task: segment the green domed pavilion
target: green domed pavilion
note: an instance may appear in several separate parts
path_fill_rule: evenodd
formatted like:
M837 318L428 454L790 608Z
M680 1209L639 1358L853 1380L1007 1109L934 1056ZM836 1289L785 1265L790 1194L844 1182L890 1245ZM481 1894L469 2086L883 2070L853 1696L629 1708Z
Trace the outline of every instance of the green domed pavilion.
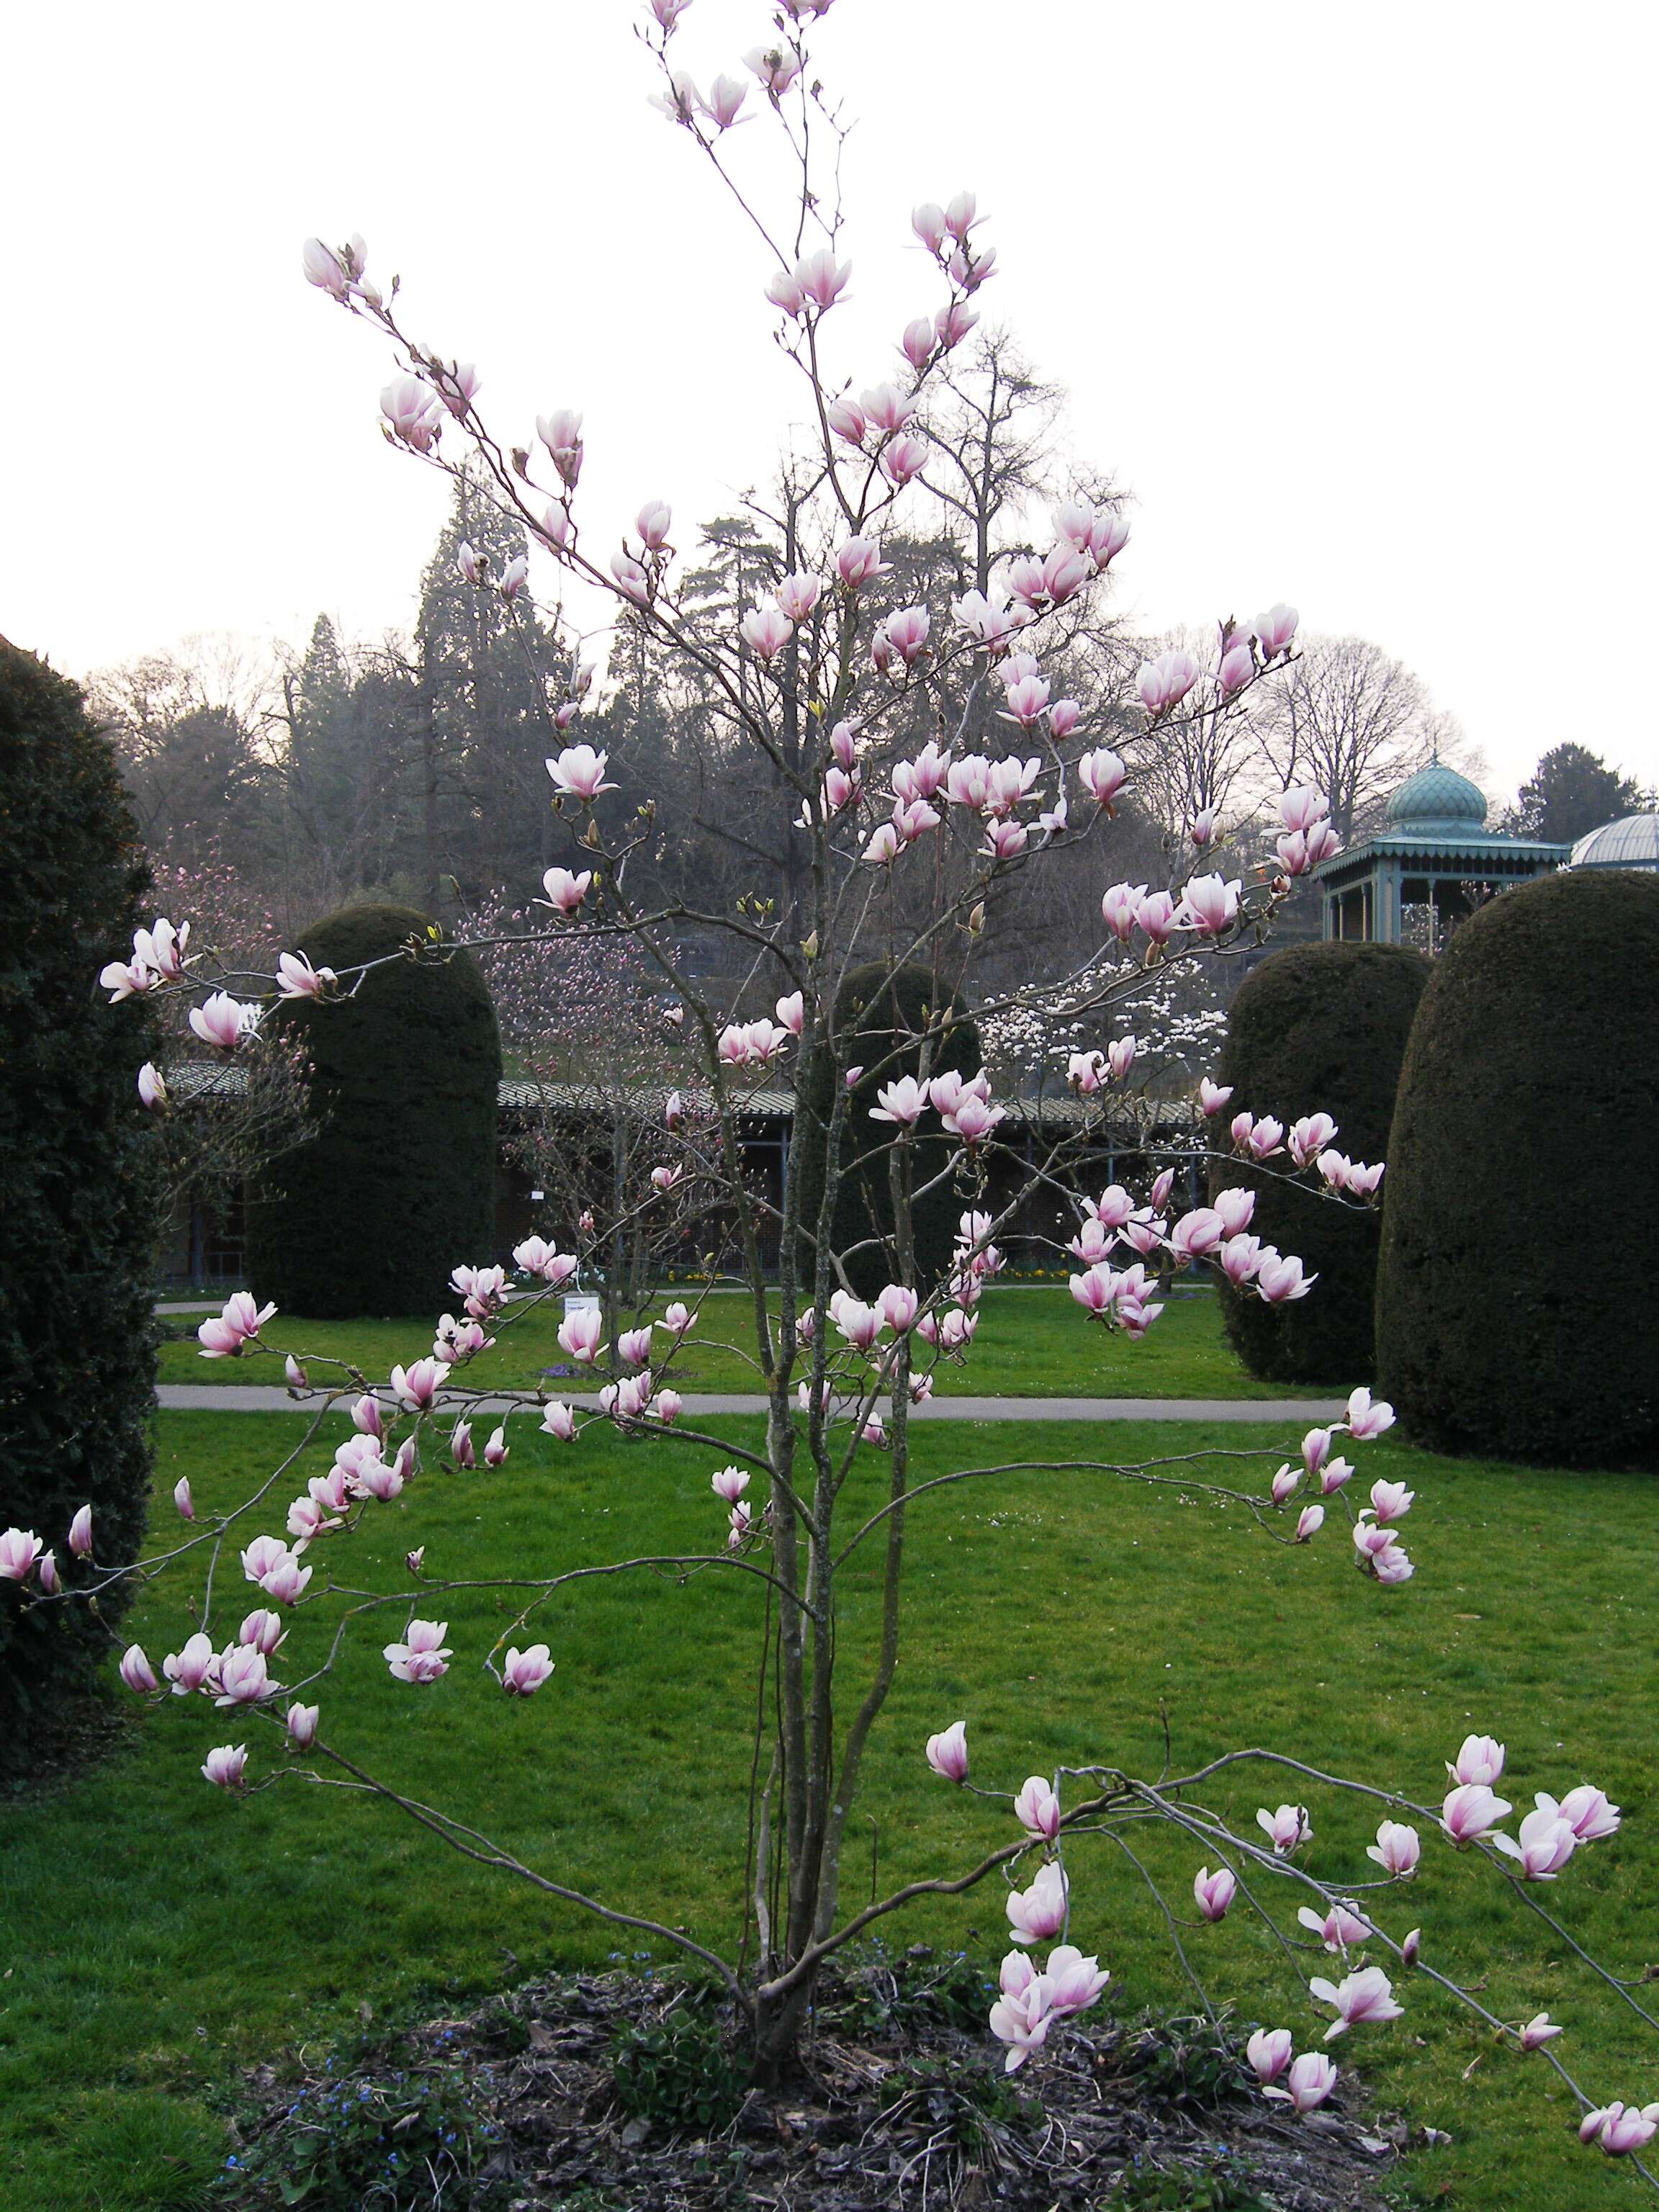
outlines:
M1413 906L1433 909L1432 944L1490 896L1516 883L1553 872L1568 860L1569 846L1513 837L1486 828L1487 799L1474 782L1436 757L1390 794L1382 831L1319 865L1312 872L1321 889L1323 938L1395 943L1407 941L1402 910Z

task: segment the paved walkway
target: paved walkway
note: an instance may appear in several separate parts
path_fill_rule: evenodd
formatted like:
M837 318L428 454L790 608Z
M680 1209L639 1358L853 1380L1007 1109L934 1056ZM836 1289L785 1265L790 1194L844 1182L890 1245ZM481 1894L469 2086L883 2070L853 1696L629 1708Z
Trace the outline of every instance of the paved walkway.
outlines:
M1286 1400L1042 1398L952 1396L937 1398L912 1411L911 1419L978 1421L1163 1422L1235 1422L1286 1425L1299 1428L1342 1419L1346 1403L1340 1400ZM259 1412L315 1410L281 1389L267 1386L159 1385L157 1401L164 1409ZM683 1414L690 1421L714 1415L764 1414L767 1401L755 1395L692 1395L684 1397ZM485 1399L473 1408L481 1418L505 1411L517 1401ZM565 1400L582 1411L598 1411L596 1398L570 1393Z

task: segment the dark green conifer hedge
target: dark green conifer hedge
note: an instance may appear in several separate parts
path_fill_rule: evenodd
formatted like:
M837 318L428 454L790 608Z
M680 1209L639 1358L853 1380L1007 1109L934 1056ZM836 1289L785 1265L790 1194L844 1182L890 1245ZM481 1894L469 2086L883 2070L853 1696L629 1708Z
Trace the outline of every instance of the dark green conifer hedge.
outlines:
M1449 1452L1574 1466L1659 1465L1659 1305L1650 1285L1655 1132L1659 1124L1659 876L1620 870L1560 873L1505 892L1462 925L1438 960L1412 1033L1390 1139L1377 1301L1378 1381L1414 1439Z
M1215 1125L1223 1141L1231 1114L1241 1108L1290 1124L1313 1110L1329 1112L1339 1124L1334 1146L1357 1162L1384 1160L1398 1080L1413 1016L1431 970L1426 957L1407 948L1380 944L1331 942L1290 947L1268 957L1246 978L1233 1001L1219 1073L1236 1094ZM1211 1189L1243 1184L1258 1192L1252 1232L1298 1257L1320 1278L1306 1297L1275 1307L1221 1285L1227 1334L1251 1373L1264 1380L1347 1387L1374 1379L1374 1290L1380 1230L1377 1213L1340 1210L1312 1191L1291 1187L1243 1164L1218 1163L1212 1168ZM1270 1166L1283 1170L1290 1164L1281 1154Z
M247 1255L254 1292L291 1313L325 1318L437 1312L455 1304L447 1280L457 1263L484 1264L493 1247L500 1042L491 997L475 959L464 951L442 957L394 959L367 974L354 995L289 1002L272 1018L299 1039L312 1066L311 1106L320 1124L314 1139L275 1163L249 1205ZM300 950L340 974L428 936L434 926L416 909L368 903L336 912L305 932Z
M920 1074L922 1035L937 1010L938 989L927 969L910 963L890 975L885 963L872 963L849 971L836 1000L836 1035L846 1038L843 1063L866 1069L848 1104L841 1153L842 1172L831 1235L837 1253L874 1236L883 1241L848 1260L846 1271L857 1295L870 1299L898 1274L891 1238L895 1217L888 1167L894 1125L870 1119L880 1090L904 1074ZM801 1224L812 1231L822 1198L825 1158L823 1137L834 1101L835 1073L828 1054L820 1054L803 1079L795 1170L801 1178ZM927 1288L948 1272L963 1202L951 1178L915 1201L913 1215L917 1282ZM947 1029L932 1045L929 1077L953 1070L970 1077L981 1068L981 1051L976 1026L954 1000ZM930 1110L923 1117L912 1152L912 1188L920 1190L947 1166L958 1147ZM803 1237L799 1279L808 1288L814 1279L815 1250Z
M33 1530L51 1550L69 1588L94 1578L67 1551L70 1521L88 1502L100 1566L135 1559L144 1532L151 1475L150 1419L155 1370L154 1294L163 1193L157 1133L135 1090L138 1068L158 1050L150 1008L142 997L112 1006L96 982L105 963L129 957L150 874L108 739L89 721L80 690L31 655L0 639L0 1125L4 1128L0 1215L0 1523ZM45 1735L64 1695L108 1653L131 1593L118 1583L97 1603L33 1602L33 1587L0 1582L0 1735L15 1762L25 1738Z

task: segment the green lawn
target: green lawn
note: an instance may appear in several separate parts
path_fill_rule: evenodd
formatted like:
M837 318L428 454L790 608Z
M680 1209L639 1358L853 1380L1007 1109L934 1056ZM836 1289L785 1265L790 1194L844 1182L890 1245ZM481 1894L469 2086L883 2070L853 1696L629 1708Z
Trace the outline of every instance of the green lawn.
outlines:
M899 1679L866 1765L864 1843L879 1850L882 1881L964 1864L1010 1832L1006 1813L933 1780L919 1752L928 1731L965 1717L979 1782L1012 1789L1030 1772L1101 1756L1155 1773L1163 1700L1183 1765L1240 1741L1291 1749L1437 1797L1442 1761L1472 1729L1506 1740L1516 1799L1592 1778L1625 1807L1626 1829L1573 1862L1551 1899L1591 1948L1628 1973L1659 1954L1644 1905L1659 1861L1647 1739L1659 1637L1659 1492L1640 1477L1560 1474L1438 1460L1387 1442L1365 1449L1365 1468L1411 1480L1416 1581L1387 1592L1355 1577L1341 1528L1304 1551L1273 1547L1239 1513L1091 1474L1019 1474L936 1493L913 1512L912 1593ZM232 1803L196 1773L210 1744L246 1740L261 1778L285 1765L274 1729L233 1724L196 1699L145 1712L131 1750L60 1795L8 1810L0 1873L0 2200L15 2212L161 2212L194 2201L162 2179L223 2152L212 2109L241 2065L321 2041L417 1998L437 2004L550 1964L600 1961L624 1947L600 1926L473 1869L379 1807L290 1783ZM449 1620L453 1671L424 1691L392 1682L378 1652L392 1627L371 1623L321 1693L325 1738L408 1789L483 1826L541 1867L725 1943L737 1918L757 1601L738 1578L714 1572L682 1586L640 1577L580 1586L538 1617L559 1670L533 1702L512 1705L475 1671L507 1614L495 1595L457 1592L423 1609ZM425 1477L333 1558L351 1580L397 1589L411 1543L447 1577L699 1546L716 1531L708 1452L677 1440L626 1445L596 1433L568 1448L529 1436L498 1475ZM1411 2162L1419 2200L1486 2212L1551 2212L1635 2202L1637 2178L1580 2148L1547 2069L1479 2034L1414 1978L1402 2021L1357 2031L1333 2048L1391 2103L1454 2137ZM1487 1982L1484 2001L1511 2020L1547 2007L1570 2031L1559 2049L1600 2096L1644 2100L1656 2089L1651 2052L1542 1927L1449 1854L1433 1849L1385 1924L1425 1927L1425 1956ZM1121 2006L1180 2003L1183 1992L1146 1893L1109 1845L1073 1844L1074 1936L1111 1967ZM1014 1425L933 1425L916 1436L919 1473L1018 1459L1256 1448L1241 1430ZM204 1510L238 1499L301 1431L291 1414L162 1416L157 1498L187 1471ZM1316 2030L1277 1954L1239 1911L1188 1940L1240 2015ZM1002 1954L1000 1899L994 1886L893 1924L896 1932ZM1316 1872L1360 1879L1373 1818L1316 1798ZM156 1662L187 1630L180 1589L150 1596L135 1626ZM854 1671L871 1641L869 1580L847 1592L841 1648ZM1150 1844L1180 1902L1198 1854ZM1290 1794L1265 1779L1230 1794L1237 1816ZM292 1642L314 1653L326 1622L302 1611ZM881 1476L874 1459L853 1480L873 1498Z
M975 1343L965 1361L941 1360L934 1375L939 1395L1268 1398L1305 1395L1291 1387L1260 1382L1246 1372L1224 1338L1216 1295L1208 1289L1177 1293L1139 1344L1086 1322L1064 1287L1006 1285L988 1291ZM432 1318L318 1322L278 1315L267 1332L276 1351L358 1362L375 1379L432 1350ZM682 1390L757 1390L751 1309L742 1296L710 1296L673 1366L672 1379ZM468 1364L465 1376L482 1387L591 1389L592 1377L544 1377L543 1370L569 1363L556 1340L562 1305L556 1299L514 1311L498 1325L496 1346ZM233 1359L202 1358L191 1317L170 1316L167 1324L180 1334L162 1346L161 1379L167 1382L282 1384L281 1359L251 1352ZM1345 1394L1355 1378L1336 1376L1321 1395ZM313 1381L326 1382L339 1373L313 1364Z

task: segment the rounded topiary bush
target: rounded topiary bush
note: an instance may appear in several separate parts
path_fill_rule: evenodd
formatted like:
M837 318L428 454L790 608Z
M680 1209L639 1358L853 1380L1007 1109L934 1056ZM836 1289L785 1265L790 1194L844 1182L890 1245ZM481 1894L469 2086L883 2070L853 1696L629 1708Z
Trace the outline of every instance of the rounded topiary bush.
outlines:
M1339 1124L1334 1146L1355 1160L1384 1160L1401 1063L1431 964L1422 953L1388 944L1331 942L1287 948L1269 957L1248 976L1233 1000L1219 1079L1234 1086L1233 1106L1291 1123L1312 1111L1327 1111ZM1243 1164L1215 1163L1211 1189L1245 1184L1258 1193L1252 1231L1285 1252L1296 1254L1320 1278L1306 1297L1276 1307L1222 1285L1223 1313L1228 1337L1253 1376L1275 1382L1349 1385L1374 1379L1374 1292L1381 1223L1376 1212L1341 1209L1310 1189L1295 1188Z
M843 1064L866 1069L847 1103L840 1157L842 1170L831 1231L834 1249L840 1254L872 1237L882 1241L848 1258L845 1271L857 1295L869 1299L897 1275L889 1162L893 1125L870 1118L880 1090L905 1073L920 1074L922 1036L938 1010L939 989L928 969L912 963L891 971L881 962L850 969L836 998L835 1021ZM802 1081L794 1157L800 1190L800 1222L808 1232L814 1229L823 1197L826 1130L833 1105L836 1075L829 1054L821 1053ZM917 1282L926 1288L948 1273L963 1204L949 1178L914 1203L913 1224ZM969 1077L980 1072L982 1056L976 1027L957 1001L951 1000L944 1034L934 1038L929 1064L930 1078L953 1070ZM912 1151L912 1188L921 1189L948 1165L957 1147L931 1113L924 1116ZM816 1264L814 1247L804 1237L799 1267L801 1284L811 1286Z
M1450 1452L1577 1465L1659 1464L1659 1309L1649 1279L1654 1131L1659 1111L1659 875L1597 871L1558 875L1504 893L1460 927L1438 960L1413 1030L1390 1137L1377 1300L1377 1380L1416 1440Z
M494 1244L494 1197L501 1051L494 1005L472 955L454 951L443 957L393 959L368 973L353 995L289 1002L272 1018L300 1042L313 1069L309 1100L320 1125L313 1139L274 1164L249 1205L246 1252L255 1294L291 1312L320 1318L432 1312L454 1302L448 1279L456 1264L486 1261ZM340 910L303 933L302 948L315 965L345 971L396 952L413 938L437 943L427 916L401 906L368 904Z
M158 1049L150 1007L142 997L112 1006L96 986L101 967L129 955L150 875L108 740L88 720L80 691L33 657L0 639L0 1117L4 1127L3 1228L0 1231L0 1526L15 1524L40 1536L70 1589L92 1578L66 1550L69 1523L81 1504L91 1504L96 1559L101 1568L134 1559L143 1534L151 1474L150 1417L155 1369L153 1297L163 1199L157 1133L134 1087L138 1066ZM12 1748L47 1728L62 1698L108 1650L130 1593L118 1583L102 1592L95 1614L83 1603L33 1603L28 1589L0 1581L0 1737Z

